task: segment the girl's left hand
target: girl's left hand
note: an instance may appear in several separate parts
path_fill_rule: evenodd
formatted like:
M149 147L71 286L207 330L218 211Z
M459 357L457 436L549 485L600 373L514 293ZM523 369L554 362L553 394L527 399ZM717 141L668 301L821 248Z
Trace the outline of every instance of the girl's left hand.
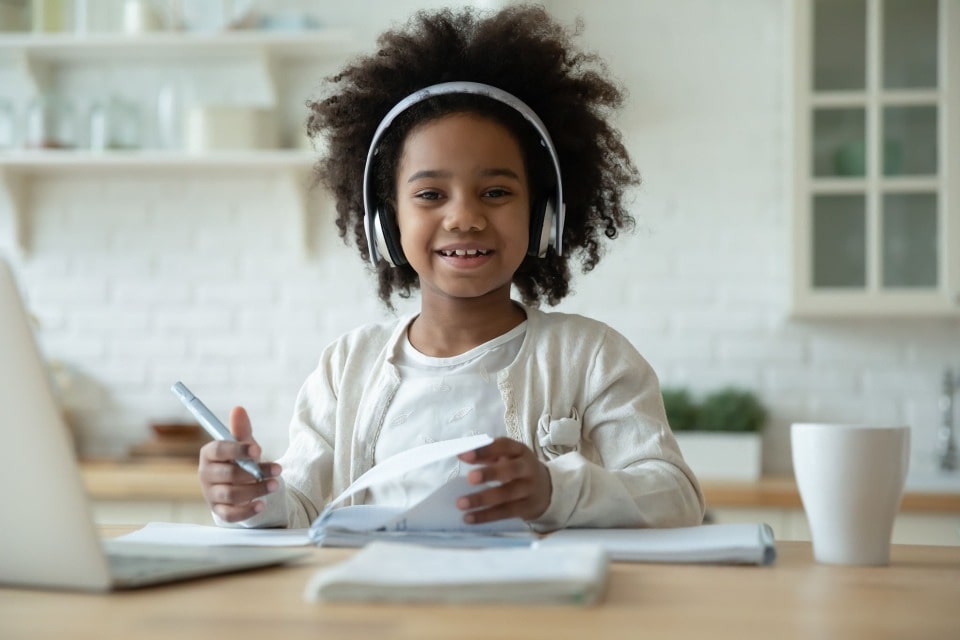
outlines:
M469 511L464 517L464 522L475 524L514 517L518 517L528 521L535 520L545 512L550 504L552 487L549 471L532 450L522 443L506 437L498 437L491 444L460 455L459 459L465 462L484 466L470 471L466 477L472 486L492 482L500 484L459 498L456 505L459 509Z

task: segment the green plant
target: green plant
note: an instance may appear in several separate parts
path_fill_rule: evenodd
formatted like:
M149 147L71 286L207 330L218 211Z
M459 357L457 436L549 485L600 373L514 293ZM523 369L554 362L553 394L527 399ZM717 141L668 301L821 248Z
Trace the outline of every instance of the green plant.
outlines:
M698 419L698 430L732 432L759 432L763 430L767 417L767 411L755 394L747 390L729 387L707 394L700 405Z
M696 429L698 409L690 394L686 389L666 387L662 389L663 400L669 425L673 431L688 431Z

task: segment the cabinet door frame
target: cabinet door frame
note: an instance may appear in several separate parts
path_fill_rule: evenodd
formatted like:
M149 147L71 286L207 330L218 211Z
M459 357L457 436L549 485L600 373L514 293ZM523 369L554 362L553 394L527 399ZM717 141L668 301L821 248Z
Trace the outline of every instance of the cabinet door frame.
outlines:
M896 96L896 104L925 103L935 98L938 111L938 174L933 177L880 177L881 155L876 142L881 136L881 78L882 0L867 0L867 74L865 91L814 93L812 83L813 0L791 0L792 17L787 49L793 73L787 75L787 112L794 134L787 154L789 171L788 184L793 224L793 274L791 315L798 317L886 316L960 316L960 35L960 4L946 0L938 1L938 87L934 90L905 90ZM880 289L881 262L878 229L882 193L890 187L899 192L937 192L938 201L938 287L923 289ZM812 278L812 195L816 194L861 194L866 196L867 283L865 288L814 289ZM813 178L812 173L812 115L815 107L861 106L866 108L867 174L864 178Z

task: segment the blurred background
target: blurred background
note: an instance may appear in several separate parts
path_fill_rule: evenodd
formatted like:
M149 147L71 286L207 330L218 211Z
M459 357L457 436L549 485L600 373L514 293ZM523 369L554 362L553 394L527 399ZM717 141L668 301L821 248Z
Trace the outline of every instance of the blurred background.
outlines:
M960 212L957 208L958 109L957 58L956 4L935 1L647 0L620 2L549 1L544 6L567 25L582 18L581 44L601 55L629 95L618 122L644 183L630 198L637 231L614 242L596 271L576 277L573 295L558 308L599 318L625 334L650 361L666 387L685 389L695 398L729 386L749 391L763 404L762 473L790 473L789 424L801 421L906 423L912 426L914 467L934 468L944 421L945 372L960 369ZM337 238L329 195L309 187L314 153L303 132L307 98L351 55L374 50L375 34L419 9L448 3L419 1L46 1L0 0L0 249L16 269L81 454L86 458L124 457L150 437L150 426L189 420L168 388L181 379L223 419L235 403L245 405L268 456L281 454L296 392L327 343L356 325L390 316L377 300L373 279L357 255Z

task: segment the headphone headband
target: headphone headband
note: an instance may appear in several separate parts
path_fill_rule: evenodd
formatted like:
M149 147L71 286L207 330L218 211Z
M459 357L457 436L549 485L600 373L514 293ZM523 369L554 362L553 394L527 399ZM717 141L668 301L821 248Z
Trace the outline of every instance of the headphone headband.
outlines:
M379 153L379 143L385 132L398 116L415 104L440 95L459 94L470 94L484 96L511 107L528 121L535 129L539 135L541 143L550 155L555 173L555 207L553 225L553 245L558 255L562 255L562 236L565 212L559 161L553 142L544 124L533 110L524 102L508 92L493 86L475 82L455 81L432 85L419 90L398 102L384 117L376 129L367 154L363 179L363 196L366 234L370 259L375 264L381 256L376 243L377 212L374 202L373 185L370 175L374 157Z

